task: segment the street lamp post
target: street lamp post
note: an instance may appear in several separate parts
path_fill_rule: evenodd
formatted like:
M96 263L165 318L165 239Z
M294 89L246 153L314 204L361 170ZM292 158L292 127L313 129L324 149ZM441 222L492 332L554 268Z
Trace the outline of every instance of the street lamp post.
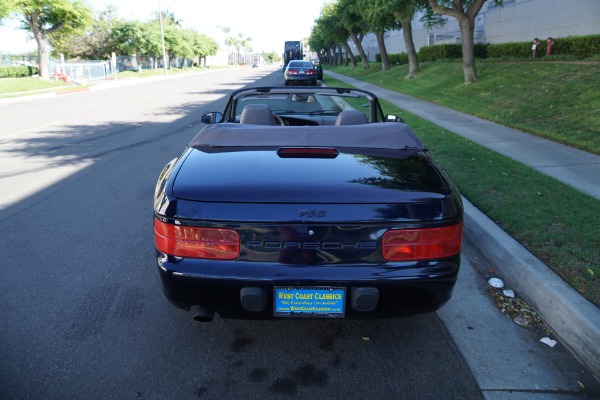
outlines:
M162 13L161 9L160 0L158 0L158 7L159 15L160 29L162 46L163 60L163 65L165 76L166 78L167 74L166 55L164 39L164 35L162 17Z

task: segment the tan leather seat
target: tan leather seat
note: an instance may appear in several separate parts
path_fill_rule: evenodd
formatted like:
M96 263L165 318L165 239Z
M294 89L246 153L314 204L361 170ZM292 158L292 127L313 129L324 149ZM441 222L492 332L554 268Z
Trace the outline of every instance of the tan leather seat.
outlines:
M268 125L276 125L275 118L269 106L264 104L248 104L243 110L241 116L240 123L243 124Z
M354 125L367 124L368 120L365 114L359 111L355 110L344 110L338 114L336 120L335 125Z

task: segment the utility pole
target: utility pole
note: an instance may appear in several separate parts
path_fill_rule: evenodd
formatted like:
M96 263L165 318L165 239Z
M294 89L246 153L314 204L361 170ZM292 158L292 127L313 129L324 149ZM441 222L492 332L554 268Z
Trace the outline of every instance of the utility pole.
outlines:
M158 7L159 15L160 29L162 46L163 58L163 64L165 77L167 76L166 53L165 48L164 35L162 17L162 13L161 9L160 0L158 0Z

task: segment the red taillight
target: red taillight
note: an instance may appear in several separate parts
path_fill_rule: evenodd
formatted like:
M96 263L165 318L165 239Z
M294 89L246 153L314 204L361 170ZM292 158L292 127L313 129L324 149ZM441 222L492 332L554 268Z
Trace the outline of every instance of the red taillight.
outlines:
M293 75L298 74L298 70L293 69L289 69L285 72L288 74Z
M155 243L158 250L165 254L182 257L214 259L223 260L231 260L238 257L240 250L240 239L239 234L235 231L230 229L212 228L206 228L178 225L165 223L155 219L154 222L154 231Z
M316 70L312 69L308 70L307 69L306 73L312 75L316 74Z
M388 231L383 235L382 248L383 256L386 260L393 261L409 261L431 259L448 257L458 254L461 248L463 222L459 224L447 227L437 228L393 230Z

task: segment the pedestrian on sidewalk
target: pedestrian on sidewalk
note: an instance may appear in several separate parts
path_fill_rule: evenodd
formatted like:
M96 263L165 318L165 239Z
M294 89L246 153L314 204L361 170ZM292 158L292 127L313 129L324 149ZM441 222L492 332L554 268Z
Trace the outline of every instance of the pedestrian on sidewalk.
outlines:
M538 51L540 43L539 39L536 37L533 42L533 44L531 48L532 50L532 54L533 58L536 58L538 55Z
M546 47L546 56L550 56L553 54L554 40L552 37L548 37Z

